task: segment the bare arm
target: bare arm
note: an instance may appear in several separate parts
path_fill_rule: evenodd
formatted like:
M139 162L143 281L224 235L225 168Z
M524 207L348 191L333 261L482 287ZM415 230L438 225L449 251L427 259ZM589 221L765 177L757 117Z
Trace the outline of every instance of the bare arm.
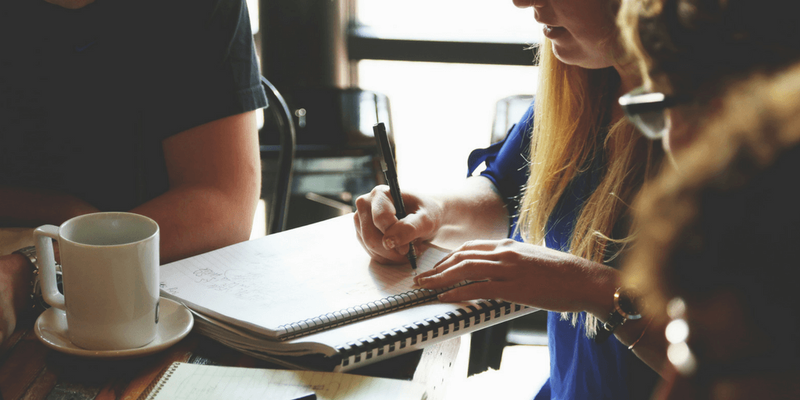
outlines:
M162 262L168 262L245 240L249 237L252 221L260 191L260 166L255 112L249 112L213 121L180 133L165 140L163 146L171 189L158 197L129 211L149 216L159 223L161 230L161 248ZM72 217L98 211L96 207L76 197L54 191L0 187L0 224L7 226L26 226L33 227L43 224L59 225Z
M422 273L415 278L415 282L423 288L435 289L449 287L466 280L474 283L454 289L438 295L441 301L455 302L483 298L499 299L558 312L589 312L605 322L614 309L613 296L620 283L620 272L610 267L566 253L539 246L506 239L498 241L492 240L477 240L466 243L442 260L434 269ZM663 315L651 312L639 320L630 320L616 329L615 334L622 344L631 345L641 337L632 350L635 354L657 372L662 373L666 352ZM650 317L654 317L649 326Z
M632 352L650 367L664 377L670 367L666 359L668 343L665 336L666 320L666 313L658 313L651 311L643 315L642 319L634 321L629 321L615 330L615 334L621 343L629 346L635 343Z
M169 178L170 188L166 193L130 211L152 217L159 224L161 231L161 259L164 263L194 255L248 239L260 191L261 173L255 112L251 111L207 123L180 133L165 140L163 146Z
M440 196L440 201L446 205L442 225L435 239L438 243L454 243L460 245L467 241L477 239L502 239L508 237L510 220L509 213L501 196L492 182L487 178L480 176L468 178L458 191L448 193ZM450 245L451 248L456 246Z
M59 225L72 217L98 211L96 207L82 200L70 195L53 191L34 189L26 189L7 187L0 187L0 226L13 227L34 227L44 224L50 224Z
M214 121L185 131L167 139L163 144L171 189L160 196L130 211L146 215L157 221L161 230L161 261L164 263L245 240L249 237L260 188L261 179L257 132L254 111ZM59 224L71 217L97 211L94 207L74 197L54 192L6 188L0 188L0 220L34 226L45 223ZM0 343L13 331L18 315L27 307L30 281L30 262L18 253L0 257Z
M409 242L432 241L447 247L456 247L467 240L479 238L506 238L508 233L509 216L504 203L491 181L483 177L474 177L468 179L457 188L445 194L424 196L404 191L403 197L408 216L399 222L395 216L395 208L387 186L378 186L369 193L358 198L356 202L357 210L354 217L359 240L370 255L379 262L404 262Z

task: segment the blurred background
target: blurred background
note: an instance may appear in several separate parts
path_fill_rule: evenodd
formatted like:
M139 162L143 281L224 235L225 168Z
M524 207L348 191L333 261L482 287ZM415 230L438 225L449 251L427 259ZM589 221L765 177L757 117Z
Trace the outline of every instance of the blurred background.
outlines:
M525 110L516 103L526 104L536 88L537 76L532 45L540 41L543 33L533 17L533 9L517 9L511 1L451 0L410 0L399 2L380 0L248 0L256 45L261 58L262 73L284 97L295 124L297 138L286 227L292 228L351 211L354 199L383 181L374 164L375 148L370 127L379 120L387 124L390 137L394 142L402 190L442 191L466 178L466 158L472 149L489 146L493 134L499 139ZM276 162L279 144L268 113L261 138L266 203L277 171ZM254 237L265 234L270 222L262 215L257 218Z
M532 8L518 10L511 1L461 0L407 0L400 2L381 0L248 0L262 71L286 103L285 111L274 97L261 122L260 137L263 169L262 210L257 216L253 237L300 226L354 211L354 200L383 181L372 131L374 123L383 122L394 145L401 189L430 193L443 192L466 179L468 153L502 139L527 109L537 85L538 67L534 66L535 44L542 40L542 27L535 22ZM550 373L545 331L546 313L535 314L474 333L471 340L469 375L491 368L507 372L491 379L524 380L531 385L519 385L522 398L531 398ZM288 156L280 138L286 134L286 120L291 120L296 140L289 170L281 166ZM275 217L275 205L285 208L285 224ZM289 178L286 197L279 195L282 178Z

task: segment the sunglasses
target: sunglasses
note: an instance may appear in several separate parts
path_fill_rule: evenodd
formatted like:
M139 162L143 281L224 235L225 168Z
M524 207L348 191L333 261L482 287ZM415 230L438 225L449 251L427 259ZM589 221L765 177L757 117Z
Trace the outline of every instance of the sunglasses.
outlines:
M654 140L661 139L665 134L669 128L668 121L668 116L665 111L669 108L688 102L690 99L685 96L671 96L658 92L651 92L643 87L639 87L619 98L619 102L627 118L647 137Z

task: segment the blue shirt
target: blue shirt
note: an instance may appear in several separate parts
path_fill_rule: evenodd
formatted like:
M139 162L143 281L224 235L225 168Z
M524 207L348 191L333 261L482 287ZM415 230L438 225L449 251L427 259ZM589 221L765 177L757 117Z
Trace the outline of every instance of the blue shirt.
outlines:
M605 399L624 400L631 399L629 380L632 368L643 370L643 374L651 377L656 375L613 336L600 345L586 337L584 324L585 314L581 313L578 324L573 327L571 321L561 319L560 313L549 312L547 324L550 359L550 377L535 399ZM533 126L533 106L510 131L506 139L487 148L473 151L468 160L470 176L481 162L486 162L486 169L480 174L492 181L506 202L512 221L512 233L516 227L520 197L529 173L528 157ZM568 186L548 222L545 243L549 248L568 252L574 224L585 201L596 187L600 177L600 171L590 167L587 172L576 177ZM649 395L654 379L649 378L644 395ZM513 235L516 240L521 241L520 235Z

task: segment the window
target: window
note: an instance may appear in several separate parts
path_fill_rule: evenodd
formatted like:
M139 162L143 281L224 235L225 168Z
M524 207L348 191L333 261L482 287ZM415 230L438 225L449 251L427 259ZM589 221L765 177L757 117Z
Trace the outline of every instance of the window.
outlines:
M541 27L534 21L532 9L516 9L511 1L459 0L408 0L401 2L387 2L383 0L356 0L355 26L351 29L349 45L350 58L358 65L358 87L386 94L390 100L400 179L403 189L431 192L462 181L466 172L466 160L471 149L489 146L496 102L506 96L535 93L538 69L532 65L534 55L529 46L541 40Z

